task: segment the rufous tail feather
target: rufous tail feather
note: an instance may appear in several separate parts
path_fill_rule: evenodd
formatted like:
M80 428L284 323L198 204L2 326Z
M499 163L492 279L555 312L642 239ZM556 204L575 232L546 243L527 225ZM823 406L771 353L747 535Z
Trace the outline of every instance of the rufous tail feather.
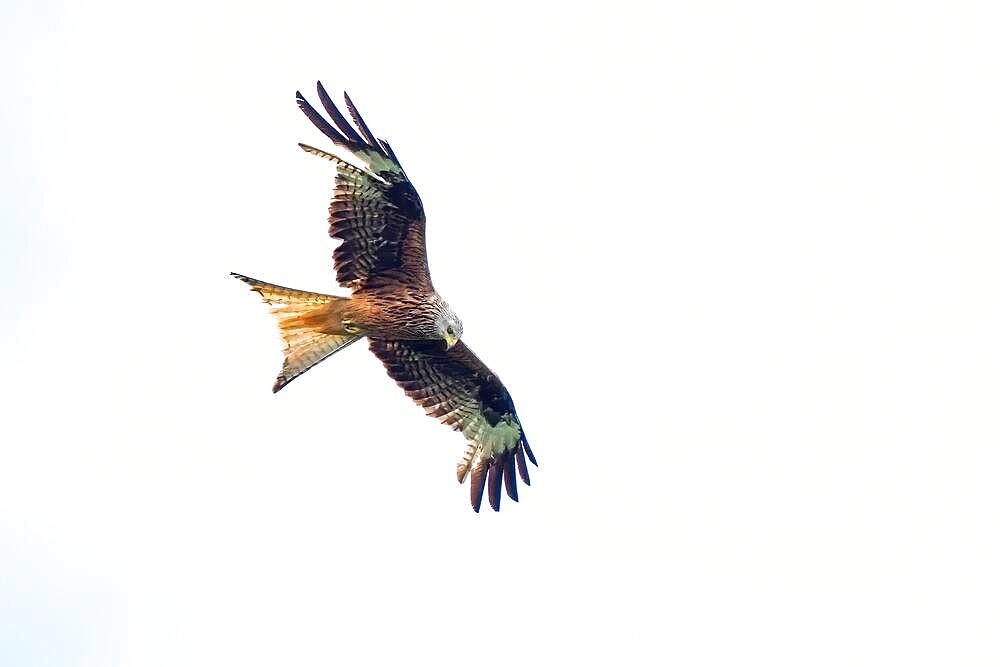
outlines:
M230 274L249 285L271 308L271 312L276 318L284 345L284 365L272 388L275 393L309 369L360 338L358 334L346 332L341 325L339 315L350 298L292 289L264 282L238 274Z

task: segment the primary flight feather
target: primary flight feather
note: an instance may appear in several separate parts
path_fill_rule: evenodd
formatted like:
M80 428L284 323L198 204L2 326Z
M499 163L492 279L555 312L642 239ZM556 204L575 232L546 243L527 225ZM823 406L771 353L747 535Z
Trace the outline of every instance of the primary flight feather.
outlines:
M318 97L332 124L299 93L295 94L300 109L333 144L325 150L299 143L303 150L333 162L336 168L334 195L329 208L329 236L342 240L333 255L338 283L352 292L349 298L286 288L233 273L261 296L276 317L284 344L285 361L272 389L277 392L301 374L362 337L367 337L370 350L380 359L391 377L425 412L464 434L468 444L456 470L459 483L470 477L471 504L478 513L485 490L491 507L499 511L502 486L511 499L518 500L516 476L530 485L525 458L536 464L511 398L501 381L461 340L463 329L460 318L433 287L427 263L425 240L425 219L421 200L388 143L374 136L345 92L344 101L354 126L338 109L320 82L317 86Z

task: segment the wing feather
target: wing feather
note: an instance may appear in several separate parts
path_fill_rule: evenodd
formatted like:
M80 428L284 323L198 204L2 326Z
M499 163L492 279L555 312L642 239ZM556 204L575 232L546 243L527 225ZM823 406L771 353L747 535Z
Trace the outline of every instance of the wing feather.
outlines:
M518 472L522 480L526 485L530 485L530 478L525 461L523 442L521 447L516 450L515 455Z
M472 472L470 483L471 504L475 512L479 513L485 488L486 474L486 468L482 467Z
M317 93L324 108L339 129L348 141L360 144L365 142L362 138L346 119L333 102L321 82L317 81Z
M527 456L531 463L537 466L537 462L533 454L528 442L526 438L522 432L522 445L525 452Z
M322 132L336 144L341 145L348 143L347 138L342 135L320 114L314 109L299 91L296 91L296 100L299 107L310 121Z
M517 486L515 472L515 457L511 456L507 456L505 461L504 470L504 480L507 495L516 502L518 501Z
M367 143L381 150L378 141L369 129L347 93L345 90L344 97L345 102L351 116Z
M491 506L494 511L499 511L501 495L501 488L503 473L505 466L505 457L495 457L489 465L489 501Z
M296 97L299 107L311 122L336 145L329 152L299 144L307 151L335 162L337 169L333 197L329 210L329 235L342 241L333 255L338 283L355 291L366 289L393 289L402 285L433 289L427 265L425 242L425 217L419 195L386 142L375 139L346 93L345 102L357 129L351 125L333 102L319 81L317 91L323 107L334 121L332 125L298 92Z
M412 341L369 339L370 349L383 363L388 373L407 394L430 415L462 432L468 443L457 470L460 483L470 476L470 495L473 508L478 513L485 490L491 506L495 511L499 511L501 488L513 500L518 501L515 466L525 484L530 484L525 463L525 455L536 465L533 454L527 449L527 443L511 397L497 376L461 341L449 350L439 341Z

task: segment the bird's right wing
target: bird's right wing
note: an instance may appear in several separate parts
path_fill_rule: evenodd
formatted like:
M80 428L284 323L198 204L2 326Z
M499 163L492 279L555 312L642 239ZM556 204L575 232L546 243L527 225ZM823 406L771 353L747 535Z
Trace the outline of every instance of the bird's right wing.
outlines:
M516 413L511 397L497 376L461 341L448 350L442 341L410 341L370 339L370 349L384 364L388 373L426 413L462 432L469 442L457 470L460 483L471 473L471 500L473 509L478 513L488 478L489 503L495 511L499 510L502 484L511 500L518 500L515 467L525 485L530 483L524 456L537 465Z
M392 290L405 285L432 290L427 262L425 243L425 219L421 201L388 143L375 138L346 94L343 99L355 125L349 123L330 98L321 83L317 83L318 95L333 124L316 111L300 93L296 94L298 105L311 122L334 143L328 151L299 143L305 151L335 162L337 168L334 195L329 208L330 236L343 240L333 253L338 282L349 289Z

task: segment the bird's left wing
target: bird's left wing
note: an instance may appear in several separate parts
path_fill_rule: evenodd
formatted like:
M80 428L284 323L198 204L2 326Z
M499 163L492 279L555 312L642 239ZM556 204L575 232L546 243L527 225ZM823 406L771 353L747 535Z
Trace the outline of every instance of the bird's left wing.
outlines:
M386 367L388 373L426 413L462 432L469 442L457 470L459 483L471 474L471 500L473 509L478 513L486 485L490 504L495 511L499 510L502 484L511 500L518 500L515 467L525 485L530 483L524 456L537 465L516 413L511 397L497 376L461 341L448 350L442 341L411 341L370 339L370 348Z
M317 93L333 124L316 111L299 92L296 97L299 107L312 123L332 141L333 145L325 150L298 144L306 151L334 162L338 166L334 194L329 210L329 236L343 240L333 254L339 284L355 291L362 289L395 289L404 285L432 289L427 263L425 241L425 218L421 200L388 143L375 138L346 94L344 102L357 128L346 120L321 84L317 82Z

